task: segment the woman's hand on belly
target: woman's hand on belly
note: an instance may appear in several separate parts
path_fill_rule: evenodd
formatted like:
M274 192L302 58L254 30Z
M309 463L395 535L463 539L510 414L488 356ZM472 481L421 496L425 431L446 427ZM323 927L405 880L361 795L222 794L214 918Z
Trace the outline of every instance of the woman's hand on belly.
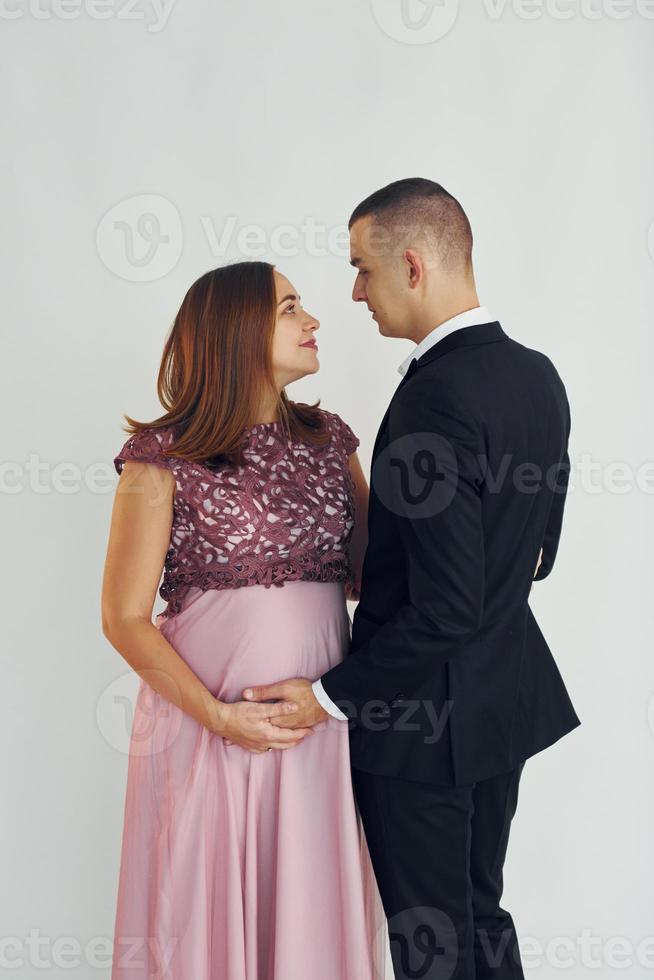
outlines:
M280 699L280 703L291 703L296 709L296 713L283 713L278 717L273 718L273 724L284 729L299 730L306 730L323 721L329 719L329 715L317 700L314 694L311 681L305 678L290 678L286 680L262 686L248 688L243 691L243 696L246 700L254 702L262 702L275 698Z
M270 749L285 749L293 747L303 741L306 736L314 734L311 728L281 728L274 722L280 722L284 717L297 712L296 704L281 702L273 704L262 704L240 701L232 703L221 702L220 719L215 733L222 735L226 745L236 744L252 752L259 754Z

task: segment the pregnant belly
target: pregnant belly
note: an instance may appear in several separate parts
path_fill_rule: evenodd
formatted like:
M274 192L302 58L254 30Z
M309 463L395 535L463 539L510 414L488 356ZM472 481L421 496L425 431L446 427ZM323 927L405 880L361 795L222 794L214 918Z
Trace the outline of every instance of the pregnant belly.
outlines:
M157 616L156 626L214 695L225 701L241 700L243 687L271 683L291 677L303 677L314 680L343 659L347 652L350 638L350 623L342 582L293 581L278 587L250 586L234 589L202 591L194 587L186 596L183 609L169 621Z

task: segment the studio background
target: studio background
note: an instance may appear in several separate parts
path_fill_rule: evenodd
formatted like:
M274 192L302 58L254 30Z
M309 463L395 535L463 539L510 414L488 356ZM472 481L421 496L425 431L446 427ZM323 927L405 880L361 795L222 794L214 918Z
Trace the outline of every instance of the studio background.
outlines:
M423 176L439 181L461 201L473 225L478 296L511 337L550 356L566 384L572 411L572 481L558 558L552 575L532 590L531 605L557 661L583 726L526 763L505 871L504 905L515 915L528 977L646 978L654 966L652 907L654 720L652 653L652 277L654 257L651 100L654 5L626 0L452 3L332 0L235 3L177 0L166 6L15 0L0 11L6 147L0 160L6 197L2 247L5 305L2 327L4 582L2 741L5 749L0 970L16 978L109 977L127 763L126 753L135 676L101 633L100 589L116 475L111 461L125 440L121 413L148 421L160 415L154 384L165 337L189 284L209 268L246 257L273 261L299 288L305 307L320 319L320 373L289 388L290 398L314 401L342 415L361 439L360 457L367 473L375 432L412 344L381 338L364 305L353 305L345 226L353 206L375 189L400 177Z

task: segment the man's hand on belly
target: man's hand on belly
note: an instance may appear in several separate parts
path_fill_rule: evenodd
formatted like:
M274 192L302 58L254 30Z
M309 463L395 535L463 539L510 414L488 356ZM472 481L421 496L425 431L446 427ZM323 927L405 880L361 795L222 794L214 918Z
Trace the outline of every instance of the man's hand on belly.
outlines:
M243 692L243 700L259 702L273 700L281 700L295 703L298 710L291 715L280 715L270 720L275 726L286 728L306 728L311 727L329 718L329 715L316 699L312 689L311 681L303 678L293 678L263 686L247 688Z

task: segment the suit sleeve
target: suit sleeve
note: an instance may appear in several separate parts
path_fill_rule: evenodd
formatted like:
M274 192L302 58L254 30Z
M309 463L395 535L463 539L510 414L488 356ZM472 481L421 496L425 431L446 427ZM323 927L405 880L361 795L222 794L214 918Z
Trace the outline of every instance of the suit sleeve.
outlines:
M357 716L371 700L390 701L400 692L415 690L449 659L456 656L480 628L484 606L484 542L480 494L484 478L479 463L481 436L477 426L440 387L436 406L432 389L416 384L405 387L389 415L389 447L378 456L372 474L371 489L394 514L406 569L408 599L391 618L364 644L320 678L328 697L351 718ZM432 500L419 496L420 480L409 486L401 474L433 472L432 463L439 477L433 484Z
M542 546L543 557L533 580L539 581L547 577L552 570L558 549L561 533L570 473L570 463L568 451L568 443L570 432L570 411L566 396L566 436L564 450L553 487L553 494Z

